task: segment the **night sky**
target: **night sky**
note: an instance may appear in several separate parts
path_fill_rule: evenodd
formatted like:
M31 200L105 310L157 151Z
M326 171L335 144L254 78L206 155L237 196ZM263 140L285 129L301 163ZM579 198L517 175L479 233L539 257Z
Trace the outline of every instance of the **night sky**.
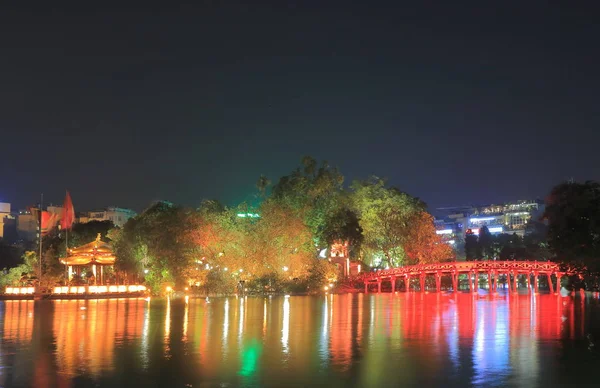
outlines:
M348 181L375 174L435 207L544 197L553 185L567 179L600 179L599 47L600 39L599 7L592 1L418 1L368 2L284 1L214 1L184 7L170 1L141 8L111 8L98 2L81 2L78 8L56 8L50 1L33 8L3 6L0 15L0 199L18 208L36 202L43 191L46 201L62 203L65 188L70 190L77 211L116 205L142 211L152 200L163 199L195 207L203 199L216 198L230 204L253 197L255 180L263 173L274 180L293 169L305 154L339 167Z

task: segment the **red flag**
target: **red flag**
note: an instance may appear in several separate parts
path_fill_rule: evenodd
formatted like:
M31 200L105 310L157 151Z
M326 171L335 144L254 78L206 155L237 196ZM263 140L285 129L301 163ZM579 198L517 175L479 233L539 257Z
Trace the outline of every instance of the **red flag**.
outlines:
M42 235L47 235L58 223L61 217L61 215L56 213L52 213L47 211L42 211L41 214L41 225Z
M61 221L61 229L69 229L71 228L75 218L75 214L73 204L69 193L67 190L65 200L63 206L63 213Z

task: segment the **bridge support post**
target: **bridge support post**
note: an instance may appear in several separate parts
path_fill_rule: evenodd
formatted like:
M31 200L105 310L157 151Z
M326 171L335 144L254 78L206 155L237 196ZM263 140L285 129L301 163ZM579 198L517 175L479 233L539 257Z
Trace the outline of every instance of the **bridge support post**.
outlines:
M562 273L556 273L557 284L556 287L557 292L560 292L561 290L561 281Z
M420 275L420 292L424 292L425 290L425 275L426 274L422 273Z
M365 293L368 293L368 285L369 285L368 281L365 281Z
M539 274L536 270L534 273L534 293L538 294L539 292Z
M473 285L473 274L472 272L468 272L469 288L469 292L474 292Z
M491 293L494 291L493 284L493 282L492 271L488 271L488 292Z
M451 274L452 278L453 288L453 292L456 293L458 292L458 275L455 273L453 273Z
M392 289L392 293L394 293L396 290L396 277L392 277L391 280Z
M547 280L549 287L550 294L554 294L554 287L552 282L551 275L549 272L547 275Z
M506 282L508 287L508 291L509 293L512 292L511 276L510 272L507 272L506 275Z
M405 292L410 292L410 276L406 275L404 279L405 285Z
M441 292L441 275L438 271L438 273L436 273L436 292Z
M377 285L378 287L377 292L380 293L381 293L381 279L378 279Z

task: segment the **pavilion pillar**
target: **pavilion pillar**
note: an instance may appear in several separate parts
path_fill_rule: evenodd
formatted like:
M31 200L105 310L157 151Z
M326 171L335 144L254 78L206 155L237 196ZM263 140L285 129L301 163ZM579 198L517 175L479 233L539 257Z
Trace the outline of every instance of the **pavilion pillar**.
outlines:
M422 273L420 275L420 291L423 292L425 291L425 275L426 274Z
M536 293L536 295L539 291L539 274L536 270L534 273L534 293Z
M68 267L68 280L69 282L72 278L73 276L73 268L70 264Z
M392 289L392 293L394 293L396 290L396 277L392 277L391 280Z
M441 275L438 271L435 276L436 276L436 292L441 292Z
M530 273L526 273L526 282L527 292L530 293L530 284L531 280L530 278L531 274Z
M405 292L409 292L410 290L410 276L406 275L404 280L405 284Z
M97 268L96 264L93 264L92 267L92 272L94 276L94 284L97 284Z
M550 294L554 294L554 287L552 282L551 275L549 272L547 275L547 280L549 287Z
M100 265L100 284L103 285L104 285L104 279L103 270L104 266L102 265Z
M559 273L556 273L557 284L556 288L557 292L560 292L561 290L561 281L562 273L558 272Z
M458 274L454 273L452 273L451 276L452 276L453 290L454 293L458 292Z

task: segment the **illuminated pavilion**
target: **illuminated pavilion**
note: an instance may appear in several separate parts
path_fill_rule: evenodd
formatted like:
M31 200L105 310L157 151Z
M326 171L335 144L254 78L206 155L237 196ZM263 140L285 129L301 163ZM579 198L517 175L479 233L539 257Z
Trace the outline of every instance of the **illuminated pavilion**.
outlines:
M94 280L95 284L104 284L104 267L109 266L113 266L115 262L115 255L110 245L100 240L101 235L98 233L96 240L87 244L74 248L68 250L67 258L60 258L61 263L68 267L68 279L71 280L74 274L81 275L82 271L90 268L94 276Z

